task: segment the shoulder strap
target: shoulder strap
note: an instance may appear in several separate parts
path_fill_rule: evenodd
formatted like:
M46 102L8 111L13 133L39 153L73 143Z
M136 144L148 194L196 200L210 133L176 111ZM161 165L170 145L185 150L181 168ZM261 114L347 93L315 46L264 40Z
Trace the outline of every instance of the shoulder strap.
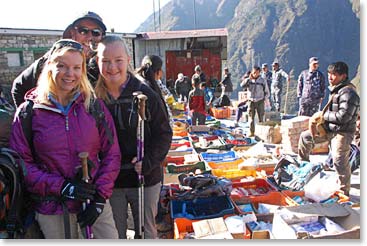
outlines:
M105 117L104 110L103 112L102 107L99 101L92 97L89 109L90 112L95 119L96 121L96 126L99 130L100 125L101 126L105 129L108 140L110 145L114 144L113 143L113 139L112 132L108 125L107 124Z
M32 122L33 112L33 107L34 103L32 100L28 100L26 101L27 103L26 104L21 110L19 114L20 119L23 131L29 146L30 146L32 153L33 157L35 157L35 152L32 140L33 140Z

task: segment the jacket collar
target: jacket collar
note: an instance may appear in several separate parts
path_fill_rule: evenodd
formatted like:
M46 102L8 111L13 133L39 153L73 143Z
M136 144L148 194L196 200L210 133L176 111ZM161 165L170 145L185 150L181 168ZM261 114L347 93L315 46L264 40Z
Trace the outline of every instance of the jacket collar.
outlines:
M345 80L343 81L338 84L334 86L330 86L328 87L330 91L331 94L336 93L342 88L352 83L348 80Z

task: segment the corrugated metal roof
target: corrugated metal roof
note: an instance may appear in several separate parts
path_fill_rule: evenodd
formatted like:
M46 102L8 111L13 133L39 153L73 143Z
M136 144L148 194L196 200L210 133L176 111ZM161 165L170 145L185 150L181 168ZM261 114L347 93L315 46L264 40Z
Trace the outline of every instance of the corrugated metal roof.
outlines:
M200 37L221 36L228 36L228 33L226 28L221 28L223 29L207 29L193 30L171 31L153 32L149 32L139 33L138 38L147 40L168 39L175 39L193 37Z

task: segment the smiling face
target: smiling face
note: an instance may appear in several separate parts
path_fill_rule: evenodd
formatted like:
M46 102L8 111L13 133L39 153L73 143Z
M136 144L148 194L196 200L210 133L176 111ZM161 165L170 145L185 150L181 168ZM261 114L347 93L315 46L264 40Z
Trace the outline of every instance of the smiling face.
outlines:
M130 59L125 49L121 43L116 41L111 43L105 44L100 44L98 48L98 54L97 52L98 61L98 65L101 75L104 79L107 87L112 86L118 86L126 82L127 78L127 72L128 66Z
M83 45L83 49L87 57L91 55L92 52L91 47L96 47L96 43L97 44L101 41L102 37L102 30L98 24L94 21L90 19L83 19L76 23L76 25L71 30L72 39L82 44Z
M62 53L50 62L50 68L51 76L55 84L56 94L61 97L66 97L72 92L74 88L78 86L81 81L83 70L83 57L81 53L75 50L67 50Z

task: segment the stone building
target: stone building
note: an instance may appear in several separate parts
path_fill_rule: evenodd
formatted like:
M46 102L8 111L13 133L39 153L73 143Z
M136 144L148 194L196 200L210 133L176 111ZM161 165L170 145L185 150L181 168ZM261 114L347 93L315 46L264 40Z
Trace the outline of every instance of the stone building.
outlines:
M53 43L62 37L63 30L32 29L4 28L0 28L0 83L4 90L5 97L10 101L12 101L10 94L10 91L13 80L25 69L37 59L47 52L51 47ZM125 39L130 51L130 54L133 54L133 39L137 36L134 34L118 33L114 33L115 35L119 35Z

